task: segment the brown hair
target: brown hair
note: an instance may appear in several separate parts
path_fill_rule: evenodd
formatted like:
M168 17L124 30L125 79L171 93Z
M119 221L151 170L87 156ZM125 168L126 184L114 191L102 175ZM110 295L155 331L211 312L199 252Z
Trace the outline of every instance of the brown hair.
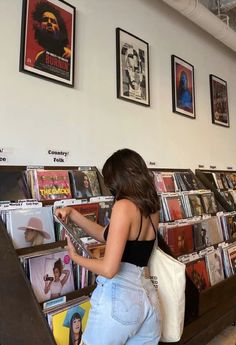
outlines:
M58 269L60 273L61 276L61 274L63 269L63 265L61 259L60 257L57 261L55 261L53 269L53 273L55 269Z
M117 151L110 156L105 163L102 170L105 185L110 189L111 193L115 196L116 200L123 199L128 199L134 202L144 216L147 216L154 213L160 209L158 196L155 187L152 173L148 169L142 157L136 152L126 148Z

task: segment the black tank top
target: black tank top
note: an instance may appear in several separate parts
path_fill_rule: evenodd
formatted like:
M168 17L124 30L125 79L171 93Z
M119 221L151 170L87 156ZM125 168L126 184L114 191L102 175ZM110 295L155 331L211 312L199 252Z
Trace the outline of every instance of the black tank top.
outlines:
M128 240L125 247L121 262L126 262L141 267L147 266L155 241L155 239L151 240L145 240L139 241L138 239L140 235L142 227L142 216L141 214L141 219L139 232L137 238L134 240ZM109 230L109 225L105 228L104 233L104 239L106 242L108 234ZM149 217L152 226L156 237L156 231L154 225L150 216Z

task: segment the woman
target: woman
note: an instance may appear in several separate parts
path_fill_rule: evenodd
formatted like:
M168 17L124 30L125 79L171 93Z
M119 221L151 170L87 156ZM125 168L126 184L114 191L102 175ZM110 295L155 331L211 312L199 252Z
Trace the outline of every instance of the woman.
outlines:
M34 246L43 244L45 239L47 240L51 239L51 237L47 231L43 230L43 224L40 218L36 217L31 217L31 219L30 217L26 226L19 227L18 229L24 231L25 242L30 244L28 245L33 246Z
M82 198L91 197L93 196L92 191L90 184L90 182L88 176L83 172L79 172L78 177L77 185L76 196L78 198Z
M81 340L82 334L82 322L81 317L79 313L74 313L71 319L70 324L69 344L70 345L79 345Z
M144 344L157 345L160 337L160 321L157 294L148 276L146 267L155 241L158 218L159 204L153 180L142 157L134 151L126 149L116 151L106 162L102 170L105 183L115 197L115 201L111 215L110 224L105 229L101 226L88 220L74 209L69 207L56 210L56 214L65 221L69 218L86 231L88 235L93 237L101 242L106 240L106 249L103 259L88 259L77 254L69 238L67 238L69 255L74 262L99 275L97 279L97 286L91 298L91 308L85 331L82 338L84 345L112 344L117 345L126 344L133 345Z
M187 75L185 71L182 71L180 77L179 83L177 91L177 106L188 111L192 111L193 104L192 99L192 95L188 85L188 79Z
M69 270L63 270L63 265L61 259L59 258L54 264L53 271L54 275L54 279L53 277L49 277L48 274L44 277L45 284L44 291L46 295L50 290L51 295L50 298L55 298L60 297L63 286L64 286L68 279L70 274ZM62 279L60 279L62 275L64 275Z

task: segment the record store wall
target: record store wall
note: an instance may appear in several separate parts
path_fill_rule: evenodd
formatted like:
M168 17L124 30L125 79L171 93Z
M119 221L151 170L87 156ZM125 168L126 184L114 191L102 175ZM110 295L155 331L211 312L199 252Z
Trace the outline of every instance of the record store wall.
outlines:
M178 13L159 0L68 0L76 9L75 66L75 87L71 88L19 72L19 64L22 0L0 0L1 47L0 64L1 81L0 86L0 121L1 125L0 156L6 158L5 164L14 165L53 165L53 158L47 151L54 150L70 152L64 165L96 165L99 169L108 155L118 148L128 147L137 150L146 160L156 162L158 167L195 168L201 163L207 169L211 165L216 165L218 169L224 169L228 166L233 166L236 170L236 96L236 55L231 51ZM149 43L150 61L150 89L151 107L146 107L116 98L116 55L115 32L116 26L141 38ZM171 74L171 57L172 53L194 65L195 74L196 120L172 113ZM211 124L209 74L213 74L227 81L229 102L230 129Z

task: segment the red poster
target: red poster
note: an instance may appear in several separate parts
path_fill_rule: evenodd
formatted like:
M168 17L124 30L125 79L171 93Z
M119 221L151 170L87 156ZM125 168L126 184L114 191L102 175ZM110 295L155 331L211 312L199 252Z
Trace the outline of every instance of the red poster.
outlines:
M20 67L22 71L32 73L35 75L54 80L55 81L64 83L73 87L73 73L74 51L74 37L75 15L75 8L63 1L57 0L23 0L22 32L21 55Z

